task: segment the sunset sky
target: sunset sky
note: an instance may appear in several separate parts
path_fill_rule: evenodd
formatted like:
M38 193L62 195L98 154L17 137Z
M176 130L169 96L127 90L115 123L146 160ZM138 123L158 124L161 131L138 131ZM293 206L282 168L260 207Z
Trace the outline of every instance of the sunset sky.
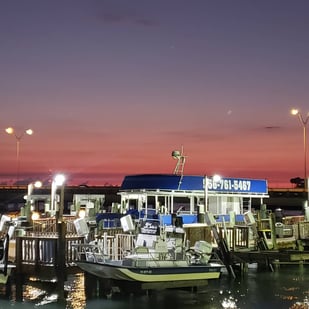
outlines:
M290 114L290 109L297 106L305 117L309 111L309 0L191 0L121 0L23 0L0 1L0 125L2 129L0 136L0 182L10 184L18 180L48 179L57 172L66 173L70 184L87 183L91 185L120 184L125 175L145 173L172 173L176 163L170 152L183 146L187 159L184 172L190 175L211 175L219 173L223 176L266 179L270 186L291 186L290 178L304 176L303 133L300 122ZM14 126L18 135L30 127L35 133L31 136L25 135L21 138L19 157L20 170L17 178L16 138L4 132L7 126Z

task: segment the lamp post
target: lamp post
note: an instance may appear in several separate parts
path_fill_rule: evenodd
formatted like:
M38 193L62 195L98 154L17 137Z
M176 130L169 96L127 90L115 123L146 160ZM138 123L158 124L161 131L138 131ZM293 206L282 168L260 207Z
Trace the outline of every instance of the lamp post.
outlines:
M214 189L215 186L216 188L216 183L217 183L221 180L221 176L216 174L210 178L208 176L204 176L203 186L204 186L204 200L205 207L204 211L207 212L209 211L208 198L208 193L209 189Z
M65 223L63 220L64 196L64 192L65 176L62 174L57 174L54 178L52 182L51 198L51 202L52 208L56 209L56 228L58 233L57 244L56 268L56 270L58 281L58 287L59 301L64 301L65 297L64 296L64 283L66 279L65 253L66 249L65 240ZM55 207L55 198L57 187L61 187L60 202L59 207Z
M16 178L17 176L17 181L19 180L20 162L20 142L22 138L25 134L27 135L31 135L33 134L33 130L31 129L24 130L22 133L18 134L16 132L14 128L13 127L9 127L5 129L5 130L7 134L14 135L16 139L16 155L17 169L17 173Z
M54 178L51 185L51 210L57 214L57 221L61 222L62 220L63 211L64 205L64 190L65 176L62 174L57 174ZM58 187L61 187L60 202L60 204L58 208L56 205L56 191Z
M308 190L307 168L307 145L306 138L307 140L306 133L306 129L309 118L309 111L307 114L306 118L304 118L298 109L292 109L291 112L292 115L297 116L303 128L303 140L304 158L304 186L305 190Z
M203 184L204 188L204 212L208 212L208 176L206 176L205 175Z
M31 211L34 209L31 209L32 202L31 201L31 196L33 192L34 188L41 188L42 186L42 182L40 181L34 181L36 182L29 183L27 189L27 196L26 201L25 210L24 210L26 218L27 218L27 222L30 223L32 220L31 215Z

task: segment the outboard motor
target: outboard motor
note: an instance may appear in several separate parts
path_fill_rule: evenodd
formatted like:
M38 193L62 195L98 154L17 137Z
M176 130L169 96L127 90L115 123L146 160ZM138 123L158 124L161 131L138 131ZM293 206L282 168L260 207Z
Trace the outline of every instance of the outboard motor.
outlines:
M210 243L200 240L202 241L196 241L194 246L187 250L187 254L189 257L191 265L192 264L207 264L211 257L212 251L212 245Z

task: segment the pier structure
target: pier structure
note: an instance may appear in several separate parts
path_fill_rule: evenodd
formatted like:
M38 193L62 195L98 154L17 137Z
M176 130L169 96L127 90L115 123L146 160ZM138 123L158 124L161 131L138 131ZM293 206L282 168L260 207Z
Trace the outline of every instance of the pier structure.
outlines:
M188 242L192 244L196 241L202 239L212 242L215 248L216 241L213 230L215 228L220 239L224 239L227 246L227 250L230 266L234 269L246 270L249 264L256 263L263 266L265 265L272 269L282 264L298 264L303 265L309 262L308 244L309 240L309 222L305 221L303 217L284 218L283 222L286 227L293 225L292 231L298 230L299 239L295 239L294 244L298 244L298 247L290 247L281 245L291 241L286 230L284 236L276 227L273 216L261 219L259 215L254 214L254 222L250 214L246 212L247 220L238 222L238 216L234 223L227 218L215 219L214 227L208 222L189 224L183 224ZM12 262L16 263L15 277L21 286L26 283L28 278L37 276L40 280L53 278L57 280L60 269L64 277L71 271L79 271L74 263L77 259L77 250L79 246L85 243L85 235L78 235L74 223L75 217L64 216L65 226L65 269L61 268L63 264L59 259L58 237L56 223L52 218L33 220L33 231L27 231L24 235L16 236L15 243L15 248L11 248L15 253L15 258ZM134 235L125 232L115 224L108 227L101 224L101 228L96 231L96 236L91 243L91 247L104 251L105 255L113 259L122 259L134 246ZM85 276L85 289L90 293L106 291L106 283L92 277ZM273 230L275 237L270 241L264 238L265 233L269 233ZM15 293L21 297L22 289L17 289ZM274 239L278 245L274 247ZM177 224L182 222L173 222Z
M279 265L284 264L298 265L309 264L309 220L304 216L295 216L283 217L281 222L277 221L274 213L270 212L267 217L261 216L261 211L254 213L249 212L245 213L245 222L239 222L235 224L231 224L228 220L208 224L218 231L219 239L224 240L227 245L229 261L232 266L243 270L247 269L249 264L256 264L260 266L267 267L272 270Z
M48 218L46 219L38 219L33 221L33 229L27 230L23 233L17 230L16 237L10 242L9 257L10 261L16 264L16 273L18 273L26 276L30 275L39 277L43 274L50 277L56 277L56 271L62 263L60 263L59 232L57 229L56 218ZM65 272L67 268L74 266L74 262L76 259L76 254L73 248L75 244L85 243L85 237L78 235L73 224L75 217L65 217L64 222L64 234L65 236L64 241L65 253L64 258L65 268L61 267L61 272Z
M306 250L309 250L309 222L302 216L284 217L282 225L277 225L273 213L266 218L261 219L259 212L253 215L249 212L244 214L245 218L249 216L252 218L239 221L236 221L241 218L237 216L235 222L229 219L227 215L214 219L213 223L193 223L181 224L186 233L187 240L192 244L201 239L205 240L214 244L216 243L212 230L214 224L220 238L225 239L229 250L234 255L240 255L245 252L254 252L269 251L276 252L284 250L291 252L293 250L302 253L299 257L305 256ZM26 232L26 235L16 237L16 260L28 265L33 264L34 268L38 267L38 263L45 264L51 264L56 260L55 249L57 237L56 224L54 219L39 219L34 221L33 231ZM91 239L99 246L103 249L105 245L110 258L117 259L122 259L126 251L132 250L134 234L124 232L122 228L116 223L105 226L101 224L101 228L96 230L96 235ZM79 244L84 244L86 240L84 235L78 235L73 221L77 219L73 217L65 217L66 225L66 265L74 265L74 260L76 260L76 253L73 248ZM179 224L175 220L174 223Z
M216 231L219 239L223 240L226 245L227 260L232 267L240 265L244 268L251 263L265 264L271 267L281 263L306 264L309 259L308 245L309 233L309 219L305 216L282 217L280 223L275 213L265 208L269 194L266 181L262 180L238 179L223 179L218 183L211 181L204 182L206 177L170 175L140 175L126 177L121 187L117 189L113 188L113 198L106 196L108 201L113 205L110 210L117 209L121 215L128 213L135 215L137 210L138 219L157 216L162 224L182 225L186 232L189 242L193 243L197 240L210 240L215 245L213 226L206 222L206 204L214 214ZM76 218L78 208L75 207L75 216L63 213L61 227L57 222L57 218L52 217L33 219L31 227L16 228L14 242L10 242L8 257L16 266L14 272L22 277L36 274L40 276L48 274L53 275L65 275L69 271L76 269L74 262L76 258L76 248L85 242L85 235L79 235L73 222ZM95 236L98 246L115 259L121 259L127 250L132 249L132 238L122 231L116 223L117 219L101 219L109 222L96 222L95 232L90 236ZM255 217L253 222L250 218L250 212ZM96 191L95 194L101 195L102 191Z

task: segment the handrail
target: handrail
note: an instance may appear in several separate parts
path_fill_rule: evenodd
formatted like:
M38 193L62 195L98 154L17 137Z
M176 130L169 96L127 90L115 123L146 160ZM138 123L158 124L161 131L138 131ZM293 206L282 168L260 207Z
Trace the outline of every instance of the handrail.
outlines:
M57 260L57 244L58 238L56 235L45 237L47 236L16 236L16 256L17 268L19 269L25 264L31 264L37 266L51 265L55 265ZM65 262L67 265L75 262L76 260L75 252L73 249L73 244L80 243L84 243L84 237L79 236L70 236L66 237L65 242L66 253L65 256Z

